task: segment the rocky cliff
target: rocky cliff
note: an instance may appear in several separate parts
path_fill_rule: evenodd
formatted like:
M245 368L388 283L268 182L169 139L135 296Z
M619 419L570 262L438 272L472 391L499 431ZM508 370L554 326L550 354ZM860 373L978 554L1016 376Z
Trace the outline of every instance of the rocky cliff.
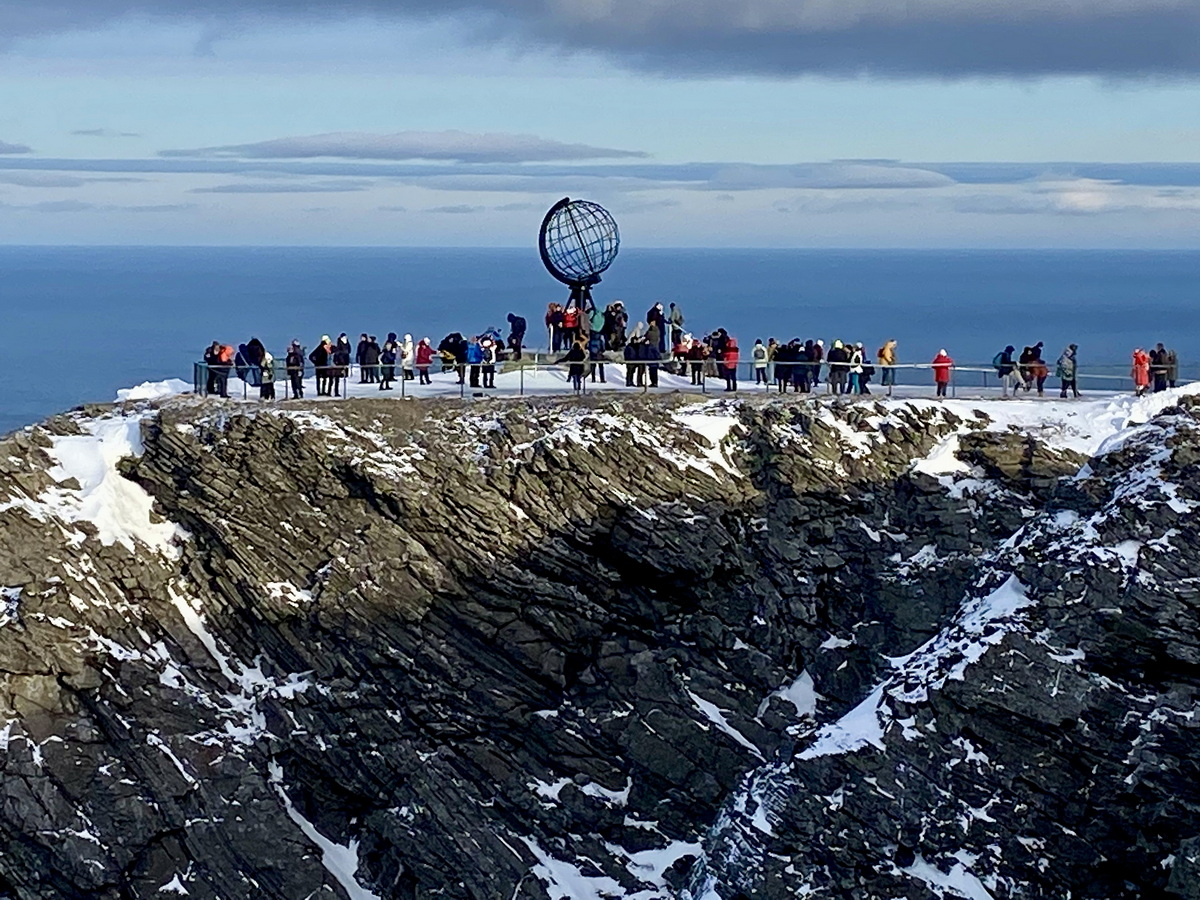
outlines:
M258 408L179 399L131 408L78 410L0 442L0 898L615 898L1049 898L1200 897L1200 621L1200 404L1175 392L1151 401L1079 404L715 402L699 406L677 398L470 403L367 401Z

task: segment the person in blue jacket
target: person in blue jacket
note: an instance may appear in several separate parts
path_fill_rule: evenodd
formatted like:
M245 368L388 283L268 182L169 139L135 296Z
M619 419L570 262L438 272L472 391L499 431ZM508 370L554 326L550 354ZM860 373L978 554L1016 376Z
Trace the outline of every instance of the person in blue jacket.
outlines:
M465 361L470 368L469 373L469 383L471 388L480 388L481 367L483 362L483 349L477 337L471 337L467 345Z

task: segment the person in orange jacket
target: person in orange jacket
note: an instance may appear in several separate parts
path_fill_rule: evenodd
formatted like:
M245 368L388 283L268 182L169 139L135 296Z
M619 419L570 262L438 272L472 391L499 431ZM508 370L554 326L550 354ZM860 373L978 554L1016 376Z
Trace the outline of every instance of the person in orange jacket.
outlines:
M737 371L739 359L739 351L735 337L729 337L726 341L722 356L722 360L724 368L724 376L726 383L726 391L737 391Z
M947 397L947 387L951 379L951 375L954 362L944 349L940 349L937 355L932 362L937 397Z
M1133 379L1136 395L1140 396L1146 392L1150 385L1150 356L1144 349L1139 347L1133 353L1131 375Z

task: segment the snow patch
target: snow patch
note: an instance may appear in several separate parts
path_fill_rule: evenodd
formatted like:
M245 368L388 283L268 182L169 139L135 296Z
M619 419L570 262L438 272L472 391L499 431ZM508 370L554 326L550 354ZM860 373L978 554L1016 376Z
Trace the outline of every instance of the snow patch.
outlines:
M994 900L993 896L986 888L982 882L965 867L962 862L956 862L949 872L944 872L918 855L912 865L900 871L924 883L931 888L937 897L945 897L948 893L952 896L964 898L968 900Z
M190 393L193 389L192 385L180 379L170 379L156 382L145 382L130 388L121 389L116 392L116 402L148 401L161 399L182 394Z

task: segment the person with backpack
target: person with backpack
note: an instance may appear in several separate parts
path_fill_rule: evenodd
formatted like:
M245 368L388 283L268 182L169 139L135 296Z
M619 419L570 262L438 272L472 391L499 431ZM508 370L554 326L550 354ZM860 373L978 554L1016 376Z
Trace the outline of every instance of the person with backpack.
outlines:
M897 343L896 339L889 339L877 350L877 361L881 371L881 387L892 387L895 383L896 348Z
M296 399L303 398L304 389L303 384L305 359L303 349L298 340L293 340L288 350L285 360L285 366L290 382L292 397Z
M752 349L752 359L755 378L755 385L761 384L768 385L767 370L769 362L769 357L768 350L761 339L756 339L755 343Z
M1056 366L1056 375L1060 380L1060 398L1067 398L1067 390L1071 390L1074 398L1078 398L1080 394L1077 388L1077 344L1070 344L1058 358Z
M864 357L861 342L848 347L848 371L849 393L856 395L863 393L863 384L862 380Z
M1008 397L1010 386L1014 397L1018 388L1023 388L1025 384L1018 371L1017 366L1013 359L1015 347L1008 344L1005 349L995 355L992 364L1001 380L1004 397Z
M947 388L951 380L954 362L945 349L941 349L935 357L932 362L937 397L944 399L947 395Z
M604 360L605 361L606 342L603 330L593 329L590 334L587 344L588 356L590 363L589 370L590 380L595 384L598 374L600 383L606 383Z

